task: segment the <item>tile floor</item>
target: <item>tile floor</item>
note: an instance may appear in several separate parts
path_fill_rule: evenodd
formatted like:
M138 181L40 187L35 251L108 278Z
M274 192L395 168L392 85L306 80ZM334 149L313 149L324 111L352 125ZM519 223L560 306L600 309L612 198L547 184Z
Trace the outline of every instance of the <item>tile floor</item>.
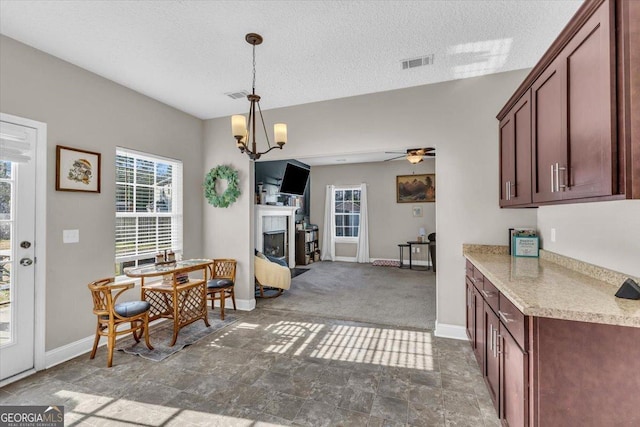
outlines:
M122 425L158 426L250 426L275 425L326 426L500 426L468 342L434 338L430 331L306 316L259 308L251 312L237 312L237 322L204 338L161 362L154 362L119 352L114 355L114 368L106 368L106 349L101 348L93 362L85 355L0 389L0 405L14 404L65 405L65 425L117 426Z

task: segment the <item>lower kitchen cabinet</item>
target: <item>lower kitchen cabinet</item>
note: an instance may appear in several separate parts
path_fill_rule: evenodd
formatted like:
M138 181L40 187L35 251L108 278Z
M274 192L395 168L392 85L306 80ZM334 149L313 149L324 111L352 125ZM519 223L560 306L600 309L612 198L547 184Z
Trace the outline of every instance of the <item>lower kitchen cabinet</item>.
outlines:
M521 349L507 330L501 325L500 331L501 371L501 400L500 405L502 409L501 413L501 417L507 426L523 426L528 425L528 409L529 405L528 386L528 354Z
M500 386L501 358L501 351L499 347L500 335L500 322L497 316L486 302L484 305L484 319L486 334L486 361L485 378L489 393L497 412L500 414L500 404L501 398L500 394L501 390Z
M515 427L580 426L640 426L640 341L640 328L524 315L487 277L479 277L479 269L468 265L466 281L467 297L467 330L488 390L503 426ZM496 307L496 292L499 298Z

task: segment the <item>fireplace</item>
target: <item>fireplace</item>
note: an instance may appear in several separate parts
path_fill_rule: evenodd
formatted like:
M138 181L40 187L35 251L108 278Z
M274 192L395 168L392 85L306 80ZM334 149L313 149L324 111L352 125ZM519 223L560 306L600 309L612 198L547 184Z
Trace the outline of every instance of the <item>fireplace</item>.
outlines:
M285 243L284 248L285 254L285 258L290 268L295 267L295 212L298 207L266 205L255 205L255 248L259 250L264 248L264 239L266 233L276 231L285 232ZM281 217L281 219L274 219L274 217Z
M263 252L264 254L284 260L286 260L287 252L287 246L285 237L287 232L284 230L278 230L276 231L263 232Z

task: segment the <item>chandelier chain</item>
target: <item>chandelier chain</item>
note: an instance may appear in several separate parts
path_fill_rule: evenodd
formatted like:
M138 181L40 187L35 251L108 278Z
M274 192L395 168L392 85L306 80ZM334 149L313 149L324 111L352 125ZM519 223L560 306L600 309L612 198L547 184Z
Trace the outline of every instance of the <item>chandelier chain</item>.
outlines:
M259 107L258 108L260 115L261 120L265 134L265 136L267 143L268 147L271 148L271 147L268 134L264 120L259 102L258 102L255 104Z
M252 89L252 93L255 94L255 87L256 75L256 71L255 48L256 48L254 43L253 48L253 78Z

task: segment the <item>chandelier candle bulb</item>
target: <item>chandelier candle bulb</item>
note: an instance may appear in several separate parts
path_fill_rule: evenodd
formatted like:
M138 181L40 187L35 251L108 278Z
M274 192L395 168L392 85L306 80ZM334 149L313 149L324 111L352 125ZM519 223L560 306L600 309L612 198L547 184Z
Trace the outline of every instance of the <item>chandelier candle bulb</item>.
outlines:
M275 142L278 144L285 144L287 141L287 125L283 123L276 123L274 126L274 132Z
M246 123L246 119L244 115L232 115L232 132L234 137L236 138L240 136L245 136L247 132Z

